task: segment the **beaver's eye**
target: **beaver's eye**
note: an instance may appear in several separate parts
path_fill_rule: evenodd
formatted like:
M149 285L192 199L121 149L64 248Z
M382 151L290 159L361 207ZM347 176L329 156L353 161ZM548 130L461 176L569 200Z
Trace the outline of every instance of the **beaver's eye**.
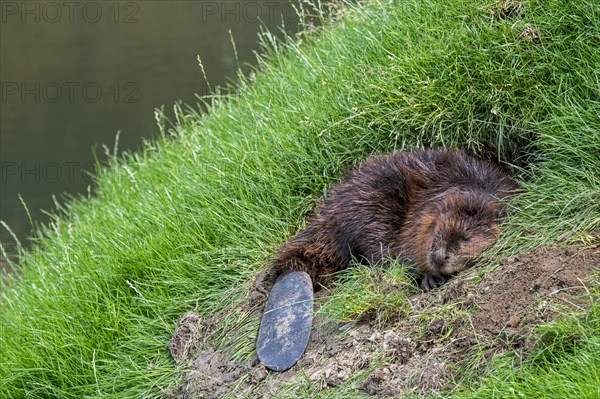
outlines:
M477 210L474 208L468 208L465 210L466 215L469 217L473 217L477 214Z

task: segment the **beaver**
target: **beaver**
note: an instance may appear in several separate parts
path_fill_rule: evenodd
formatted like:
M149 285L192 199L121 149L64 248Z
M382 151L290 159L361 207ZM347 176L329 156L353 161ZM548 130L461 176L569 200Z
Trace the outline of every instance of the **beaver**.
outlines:
M454 275L470 266L470 262L494 242L499 232L498 225L505 213L503 199L512 193L517 187L509 175L496 166L468 155L464 151L441 148L429 148L398 152L388 155L371 157L345 174L339 183L333 185L303 229L281 246L268 268L257 277L256 287L265 293L265 284L272 284L279 275L291 271L305 271L311 276L315 290L329 281L334 273L349 266L352 259L372 265L388 258L399 258L412 266L412 274L424 290L437 288Z

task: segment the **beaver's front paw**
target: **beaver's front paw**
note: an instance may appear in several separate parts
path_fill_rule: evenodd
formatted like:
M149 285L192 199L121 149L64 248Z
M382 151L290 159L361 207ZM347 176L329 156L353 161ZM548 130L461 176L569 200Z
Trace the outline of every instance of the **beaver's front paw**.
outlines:
M424 291L429 291L429 290L437 288L446 282L448 278L443 276L437 275L428 274L424 274L422 277L421 284L420 283L421 287Z

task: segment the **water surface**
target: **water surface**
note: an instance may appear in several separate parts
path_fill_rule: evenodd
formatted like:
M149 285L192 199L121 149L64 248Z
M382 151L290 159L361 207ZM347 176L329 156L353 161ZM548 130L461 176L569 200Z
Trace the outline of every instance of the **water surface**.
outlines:
M262 26L271 31L277 31L283 19L288 30L294 30L298 20L290 1L145 1L5 1L1 2L0 61L1 93L0 137L1 177L0 216L23 242L31 232L31 225L19 195L27 205L34 223L47 222L47 218L41 210L54 208L52 197L86 192L92 181L85 171L93 171L93 146L99 159L104 159L103 145L113 148L116 135L120 130L119 150L139 149L143 138L150 138L158 134L153 110L163 105L169 111L177 100L193 106L198 102L194 94L208 94L209 90L196 59L200 55L210 84L219 84L235 78L237 66L255 62L254 51L258 51L258 32ZM14 241L3 227L0 238L5 247L14 247ZM237 48L236 61L229 30Z

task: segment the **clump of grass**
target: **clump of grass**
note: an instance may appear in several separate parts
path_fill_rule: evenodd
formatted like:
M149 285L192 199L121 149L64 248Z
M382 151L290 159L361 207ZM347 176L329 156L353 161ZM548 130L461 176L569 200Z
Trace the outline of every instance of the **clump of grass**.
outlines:
M279 244L296 230L319 196L349 166L368 155L420 145L444 145L464 148L499 162L522 165L517 171L523 189L500 245L508 252L561 237L579 236L599 227L600 146L599 91L600 10L593 1L524 1L521 15L499 17L494 5L482 0L410 0L395 2L374 1L345 6L340 20L311 34L279 41L267 33L263 34L264 52L252 73L237 83L235 94L207 98L209 113L178 109L176 123L145 144L142 151L113 159L108 167L97 170L95 197L70 198L48 225L38 227L33 249L21 253L17 272L0 292L0 396L42 398L125 398L158 397L177 382L179 375L165 347L179 317L193 307L203 314L214 314L242 297L252 273L264 266ZM577 352L567 363L575 370L589 365L585 352ZM251 344L235 349L237 357L250 356Z
M406 266L395 261L386 266L380 265L368 266L357 264L339 273L336 277L336 285L319 310L322 313L336 320L343 321L349 321L372 320L379 324L388 323L393 319L401 317L409 310L409 304L406 297L417 291L414 281L408 276Z

